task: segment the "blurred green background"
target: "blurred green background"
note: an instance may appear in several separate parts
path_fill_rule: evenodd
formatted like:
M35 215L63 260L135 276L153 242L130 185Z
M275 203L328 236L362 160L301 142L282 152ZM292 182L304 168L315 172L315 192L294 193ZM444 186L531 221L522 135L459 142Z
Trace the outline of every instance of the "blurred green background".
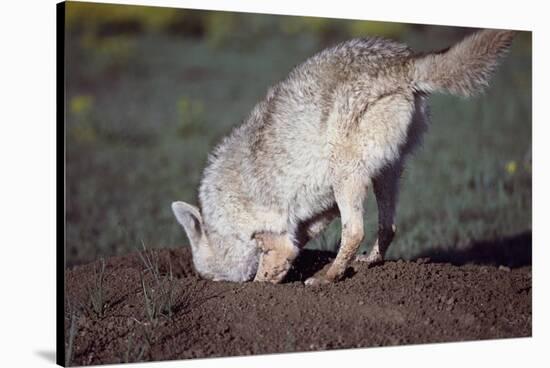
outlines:
M383 36L403 41L419 52L444 48L474 30L465 28L301 17L69 2L66 7L66 180L67 208L66 253L68 266L90 261L99 257L131 252L145 244L148 248L185 246L187 239L171 214L170 203L176 199L196 203L198 184L209 152L221 137L242 121L271 85L285 77L292 68L319 50L352 37ZM398 234L388 254L390 258L414 258L431 250L444 251L465 249L480 242L496 241L531 232L531 32L521 32L515 41L510 55L502 64L485 94L468 100L435 94L431 99L433 123L422 147L411 160L403 177L397 220ZM376 238L376 206L372 194L367 202L366 235L362 250L369 248ZM339 239L339 221L335 221L322 237L308 245L315 248L334 249Z

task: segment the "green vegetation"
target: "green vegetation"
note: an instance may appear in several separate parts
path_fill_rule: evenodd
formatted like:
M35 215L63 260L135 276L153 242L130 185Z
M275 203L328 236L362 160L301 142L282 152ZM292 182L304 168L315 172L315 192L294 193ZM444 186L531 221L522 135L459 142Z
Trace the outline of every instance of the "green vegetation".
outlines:
M196 203L197 186L209 152L221 138L242 121L271 84L285 77L292 67L326 46L354 36L384 35L400 39L418 50L438 49L458 40L466 30L458 28L262 15L69 3L67 17L67 190L67 260L69 265L132 251L142 239L153 247L180 247L187 243L184 233L173 218L169 205L174 199ZM388 256L411 258L428 249L463 247L474 241L497 239L531 229L531 35L523 32L515 42L512 52L497 72L491 86L484 95L467 100L435 94L431 99L433 123L422 148L411 158L403 179L397 220L398 234ZM371 192L367 204L365 249L374 243L376 233L376 208L374 197ZM337 220L324 235L310 246L333 249L339 239Z

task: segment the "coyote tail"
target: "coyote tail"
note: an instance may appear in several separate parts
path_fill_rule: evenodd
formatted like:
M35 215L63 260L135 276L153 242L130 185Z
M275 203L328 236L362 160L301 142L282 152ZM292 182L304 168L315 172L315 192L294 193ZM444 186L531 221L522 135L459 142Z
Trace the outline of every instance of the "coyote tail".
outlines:
M488 84L489 78L496 67L500 58L507 53L515 35L515 31L493 30L482 30L471 35L444 51L437 53L431 53L417 57L414 61L413 72L413 81L417 90L428 92L445 92L457 95L468 96L481 92Z

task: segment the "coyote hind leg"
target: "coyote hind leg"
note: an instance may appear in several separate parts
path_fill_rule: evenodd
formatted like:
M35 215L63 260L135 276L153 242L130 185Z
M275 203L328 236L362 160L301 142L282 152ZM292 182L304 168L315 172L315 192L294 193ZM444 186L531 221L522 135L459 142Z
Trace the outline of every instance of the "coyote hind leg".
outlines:
M262 252L257 273L254 281L264 282L279 283L283 280L291 266L299 251L297 247L292 242L288 233L279 234L267 232L260 232L253 236Z
M394 237L396 231L396 227L394 223L395 219L399 180L403 167L400 161L391 166L386 167L373 181L373 187L376 198L378 209L378 236L376 241L368 255L364 254L357 256L356 260L366 262L371 265L382 263L385 255Z

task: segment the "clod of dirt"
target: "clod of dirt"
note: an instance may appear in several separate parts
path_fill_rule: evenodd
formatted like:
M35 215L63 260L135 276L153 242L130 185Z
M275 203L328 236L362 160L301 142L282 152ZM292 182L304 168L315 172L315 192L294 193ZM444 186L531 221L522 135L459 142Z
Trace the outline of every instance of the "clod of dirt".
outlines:
M66 271L66 314L65 329L68 341L71 328L71 312L77 313L72 344L72 365L83 365L158 360L196 358L394 345L428 343L531 336L532 320L531 266L526 266L502 272L502 268L470 265L456 266L444 263L391 261L371 268L362 263L353 263L354 273L338 283L313 288L305 287L301 282L328 265L334 255L328 252L304 250L283 284L213 282L200 279L193 270L189 248L159 250L158 255L159 271L157 284L151 272L145 272L143 263L137 253L107 259L103 283L105 306L102 318L90 312L88 288L94 282L94 263L76 267ZM145 294L164 305L171 312L158 310L155 319L147 312ZM165 295L152 288L144 293L143 284L170 291L170 299L154 298Z

